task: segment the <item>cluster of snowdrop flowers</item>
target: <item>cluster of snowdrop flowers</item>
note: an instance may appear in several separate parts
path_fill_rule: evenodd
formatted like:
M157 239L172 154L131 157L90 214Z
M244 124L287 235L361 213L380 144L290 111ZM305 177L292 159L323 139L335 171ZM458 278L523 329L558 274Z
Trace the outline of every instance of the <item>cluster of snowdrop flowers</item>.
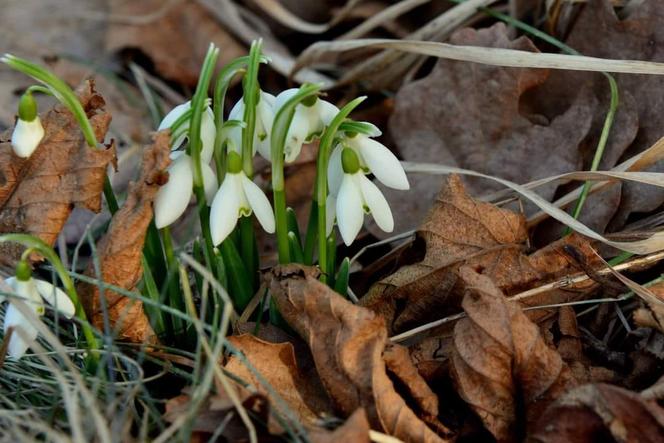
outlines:
M31 92L27 91L22 96L19 102L18 111L18 117L12 134L11 141L12 148L16 155L22 158L29 158L44 137L44 129L38 115L36 102Z
M21 358L27 350L30 342L34 341L38 335L38 330L34 325L16 306L17 300L21 300L38 318L45 314L45 306L44 301L55 308L59 313L70 320L75 315L75 307L71 300L64 291L48 282L32 278L31 270L27 262L22 260L17 264L16 276L5 279L6 284L14 291L13 297L8 298L0 295L0 303L9 300L9 305L5 313L4 326L5 337L11 327L14 332L11 337L8 349L9 356L15 359Z
M371 173L386 186L402 190L409 189L408 181L399 161L389 149L372 138L381 135L380 130L371 124L362 123L365 133L339 132L329 163L328 177L330 192L327 203L328 236L336 219L344 242L350 246L362 227L364 213L371 213L379 227L390 233L394 227L393 217L388 204L381 192L365 175ZM211 109L206 108L201 124L201 156L204 186L210 210L210 228L213 245L220 245L235 228L240 217L254 214L265 231L272 234L275 230L275 215L265 194L244 172L242 166L242 138L245 103L241 98L230 111L228 122L222 132L222 146L228 159L223 181L217 190L215 176L209 165L213 154L216 128ZM303 145L319 137L339 112L338 107L316 96L297 104L287 133L283 153L285 162L293 162L301 151ZM158 228L170 225L184 212L192 196L193 166L190 155L179 151L174 151L172 164L169 168L169 182L158 191L155 203L155 220ZM259 154L269 161L272 161L271 136L274 119L278 111L297 93L299 89L288 89L275 96L261 90L258 95L253 138L253 154ZM190 102L175 107L163 120L158 129L170 128L190 110ZM185 136L187 122L174 131L172 147L175 150L181 146Z

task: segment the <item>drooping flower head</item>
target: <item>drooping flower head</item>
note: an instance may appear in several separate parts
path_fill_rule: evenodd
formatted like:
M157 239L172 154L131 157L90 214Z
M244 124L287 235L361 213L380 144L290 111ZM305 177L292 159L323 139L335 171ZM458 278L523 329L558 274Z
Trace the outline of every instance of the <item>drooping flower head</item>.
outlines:
M331 154L328 171L328 181L331 193L336 195L339 190L344 174L342 167L341 156L344 149L352 149L359 159L360 167L364 173L371 173L382 183L388 187L399 190L408 190L410 186L404 170L396 156L386 147L372 138L381 135L380 130L371 124L362 123L373 130L369 133L363 133L353 132L344 134Z
M44 136L44 130L37 112L37 104L31 92L27 91L22 96L19 102L18 113L18 118L11 137L11 143L13 150L17 156L24 158L30 157L41 141Z
M392 213L388 203L378 187L367 178L362 170L360 160L356 152L350 148L343 148L340 153L340 161L343 174L337 195L330 194L326 203L327 211L327 235L331 232L334 218L336 218L343 241L347 245L352 244L362 227L365 213L371 214L379 227L385 232L392 232L394 225Z
M242 158L236 151L229 151L227 161L227 172L221 185L212 202L210 214L210 225L212 241L214 245L220 244L233 231L240 217L254 214L265 231L272 234L275 230L275 221L273 211L268 199L260 188L246 176L242 169Z
M171 156L172 162L168 169L169 177L168 182L159 188L154 203L155 223L158 229L171 225L185 212L193 194L194 165L191 157L183 151L177 151L187 137L190 119L186 118L191 109L191 102L187 102L177 106L166 115L159 126L159 130L170 128L177 124L171 144ZM201 135L201 169L206 198L209 203L212 199L216 191L216 176L209 164L213 156L216 131L213 112L207 106L202 115L200 137Z
M325 127L329 125L339 111L337 107L332 104L317 97L314 97L301 103L296 106L294 115L288 131L284 148L285 161L290 162L294 161L300 153L303 143L310 141L315 136L321 134ZM275 116L281 107L297 93L299 89L293 88L282 92L275 98L274 111Z
M69 319L75 314L75 307L71 300L65 292L48 282L32 278L30 267L25 261L21 260L17 266L16 276L5 280L6 284L11 287L15 296L9 300L9 305L5 313L4 328L5 336L11 327L14 331L11 337L8 349L9 356L17 360L23 356L30 345L38 336L38 330L31 321L23 315L16 305L18 298L38 317L43 316L45 312L44 301L55 308L60 314ZM0 294L0 304L6 298Z
M275 96L261 90L259 96L259 100L256 106L256 113L255 128L253 144L253 153L255 156L256 150L262 156L269 161L271 158L271 153L270 138L274 116ZM240 153L242 149L242 129L239 125L229 128L226 142L228 149ZM240 99L231 110L229 114L229 120L234 120L239 121L243 120L245 108L244 100Z

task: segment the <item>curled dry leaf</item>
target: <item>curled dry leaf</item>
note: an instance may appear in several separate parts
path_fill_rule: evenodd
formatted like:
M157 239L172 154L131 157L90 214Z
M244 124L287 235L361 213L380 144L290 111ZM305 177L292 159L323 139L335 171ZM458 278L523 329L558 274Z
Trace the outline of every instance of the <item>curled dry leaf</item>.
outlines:
M106 283L129 290L134 290L141 279L142 273L141 258L147 229L153 216L153 200L159 188L167 180L166 169L170 162L169 133L161 132L154 135L153 144L144 150L142 168L138 181L130 184L127 199L119 210L114 215L107 231L97 245L97 251L101 275L96 275L93 262L85 273L93 277L97 277ZM116 328L119 337L137 343L154 342L156 337L144 312L142 302L124 296L108 289L101 294L98 286L81 282L78 289L89 316L97 327L103 327L104 307L99 297L104 297L105 304L112 327Z
M250 334L245 334L228 338L229 342L244 355L247 361L254 367L286 404L287 411L284 408L283 403L274 398L271 392L265 388L264 383L236 356L232 355L225 364L225 369L256 388L258 392L268 398L272 406L284 416L289 412L294 413L298 421L311 430L318 427L320 417L325 414L331 414L331 404L319 380L313 377L304 377L297 365L293 344L287 342L283 343L271 343L260 339ZM283 431L279 425L271 420L269 424L272 433L279 433Z
M440 59L428 76L404 86L398 93L395 100L395 110L390 121L390 130L404 159L409 161L439 163L473 170L521 183L577 169L582 163L578 147L590 128L594 97L587 92L549 121L538 114L537 103L529 101L526 92L543 84L549 75L549 70L541 69L500 67ZM411 193L387 192L396 213L408 213L410 217L401 217L395 228L397 232L414 228L414 224L423 217L433 201L440 184L440 176L411 176ZM455 32L450 39L452 44L514 49L533 52L539 51L527 37L510 40L505 26L499 23L489 28L478 30L467 28ZM486 181L468 180L473 191L480 194L495 190L495 185ZM539 190L546 199L553 196L555 186L548 186ZM419 195L414 200L410 195Z
M571 245L592 264L594 255L584 239L574 234L529 256L524 254L528 237L523 215L469 197L459 177L452 175L448 180L430 211L417 232L418 241L424 242L426 249L425 256L420 262L405 266L372 286L365 297L360 300L360 304L381 314L386 320L390 332L395 332L433 320L457 313L459 309L464 287L455 271L464 264L483 267L482 273L492 279L499 289L508 294L529 288L570 272L579 272L561 250L564 245ZM528 301L539 304L557 303L582 296L595 287L591 281L578 292L548 291Z
M174 423L183 416L193 413L191 442L207 442L216 433L230 442L248 442L249 440L246 427L236 410L235 406L226 392L222 390L215 394L210 395L201 402L194 402L187 388L182 394L168 400L165 407L164 420L170 423ZM270 409L270 403L268 399L260 394L249 392L245 389L237 387L236 397L240 399L243 408L250 412L249 416L258 432L259 442L263 443L283 441L265 430L265 424L268 420Z
M31 157L24 159L15 155L11 146L11 129L0 136L0 233L27 233L37 236L49 245L53 245L74 207L81 207L98 213L101 208L101 196L107 167L115 161L115 148L113 144L101 149L88 147L73 115L62 105L57 105L41 118L45 131L44 138ZM102 143L109 128L111 117L104 109L104 100L95 90L94 81L88 80L78 89L77 94L95 132L98 142ZM11 266L23 250L21 246L5 243L0 246L0 263Z
M525 426L531 426L547 405L576 384L571 372L558 353L546 345L536 325L525 316L518 304L508 301L494 283L487 277L479 274L469 267L462 267L459 272L467 287L462 306L468 316L456 324L454 332L454 348L451 359L453 376L461 396L481 418L486 428L500 441L517 441ZM521 408L525 409L525 417L520 417Z
M430 409L427 414L437 416L434 399L421 398L426 389L418 374L410 369L399 356L392 358L394 373L400 381L408 386L408 391L420 396L411 409L390 379L383 356L387 342L387 333L383 319L369 310L352 304L316 279L316 274L313 269L295 265L276 267L271 274L270 289L277 305L284 318L309 345L322 383L335 405L346 417L359 408L364 408L372 428L383 431L407 442L437 442L448 441L435 433L421 418L421 404ZM436 429L445 429L441 423Z
M125 49L138 49L151 59L157 71L165 78L189 86L196 86L200 69L200 64L204 57L209 43L213 42L222 49L219 62L221 66L237 57L245 55L245 49L229 34L221 26L205 8L197 2L149 0L140 2L119 0L112 0L109 5L112 16L124 18L110 21L106 38L107 50L118 51Z
M579 387L569 392L549 407L540 419L530 436L529 441L543 443L579 443L609 441L624 443L655 443L664 441L664 410L653 400L647 400L635 392L607 384L591 384Z
M332 431L316 431L309 434L310 441L313 443L335 443L339 442L370 443L369 431L370 429L365 410L363 408L359 408L339 427Z
M634 311L633 317L635 322L640 326L652 328L664 333L664 306L661 304L654 301L652 302L648 302L642 307ZM663 301L664 301L664 283L658 283L648 288L654 296Z

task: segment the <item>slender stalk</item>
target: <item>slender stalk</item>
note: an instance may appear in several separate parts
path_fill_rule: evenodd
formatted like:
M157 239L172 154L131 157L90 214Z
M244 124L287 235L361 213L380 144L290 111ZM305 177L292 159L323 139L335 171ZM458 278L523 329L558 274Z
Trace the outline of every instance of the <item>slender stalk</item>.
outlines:
M181 311L183 307L180 297L178 277L179 277L177 261L175 257L170 228L166 227L161 229L163 247L166 260L166 264L167 274L165 282L170 306ZM176 317L171 317L173 332L176 334L182 333L183 328L182 320Z
M285 193L284 166L284 148L289 129L294 115L296 106L302 101L315 95L320 90L320 85L304 84L295 95L288 100L277 112L274 119L271 136L272 177L278 254L280 263L290 263L290 252L289 248L287 215Z
M201 229L205 243L205 253L206 259L209 269L215 270L214 255L214 249L211 237L209 221L209 209L207 205L203 183L201 156L202 145L200 136L202 116L207 98L208 90L219 53L219 49L215 47L211 44L206 55L193 99L191 108L192 112L191 121L189 127L189 149L193 165L193 187L196 198Z
M327 174L329 159L338 128L352 111L362 102L367 98L364 96L355 99L344 106L335 117L324 132L319 145L319 150L317 160L316 183L316 192L314 195L314 200L317 205L317 215L318 237L319 266L321 270L321 281L325 283L328 279L326 273L328 269L327 251L326 202L328 191Z

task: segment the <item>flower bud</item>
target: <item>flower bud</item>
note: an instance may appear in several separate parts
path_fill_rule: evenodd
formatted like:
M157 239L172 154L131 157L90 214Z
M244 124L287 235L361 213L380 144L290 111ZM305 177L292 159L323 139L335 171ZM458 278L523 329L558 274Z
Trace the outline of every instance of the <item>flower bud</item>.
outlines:
M30 157L41 141L44 136L44 129L39 118L37 111L37 104L34 98L30 92L26 92L20 99L18 109L18 118L12 134L11 142L13 150L17 156L24 158Z

